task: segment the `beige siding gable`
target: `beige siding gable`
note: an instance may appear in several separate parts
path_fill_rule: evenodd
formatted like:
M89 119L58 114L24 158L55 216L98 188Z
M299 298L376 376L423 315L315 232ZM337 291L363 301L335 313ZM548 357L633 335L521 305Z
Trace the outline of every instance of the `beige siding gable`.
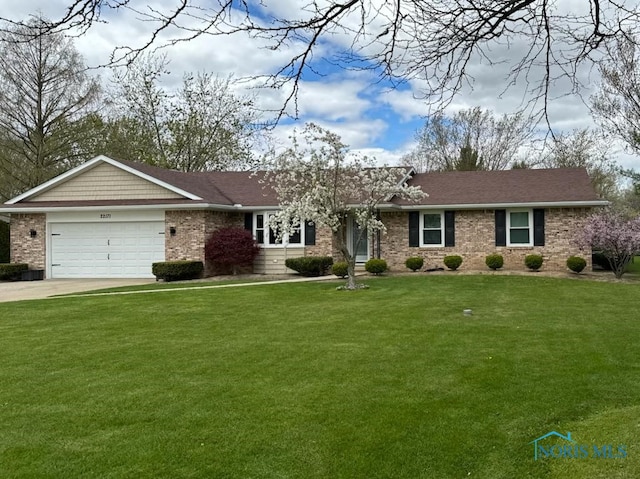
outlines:
M184 198L178 194L107 163L98 163L96 166L64 182L29 199L29 201L69 201L112 200L152 199L169 199Z

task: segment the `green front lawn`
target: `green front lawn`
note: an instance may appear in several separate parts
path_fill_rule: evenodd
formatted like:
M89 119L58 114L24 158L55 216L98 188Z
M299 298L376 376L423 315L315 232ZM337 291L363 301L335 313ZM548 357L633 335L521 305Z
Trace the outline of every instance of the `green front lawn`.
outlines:
M335 283L320 282L111 296L67 298L0 304L0 478L204 478L599 478L640 477L640 329L637 315L638 285L568 280L534 276L431 276L421 274L367 280L372 288L353 293L335 291ZM626 458L533 458L532 440L548 432L571 433L577 445L624 446ZM465 308L473 308L473 316L462 315Z
M627 273L636 274L640 274L640 256L635 256L633 262L628 265L626 269Z

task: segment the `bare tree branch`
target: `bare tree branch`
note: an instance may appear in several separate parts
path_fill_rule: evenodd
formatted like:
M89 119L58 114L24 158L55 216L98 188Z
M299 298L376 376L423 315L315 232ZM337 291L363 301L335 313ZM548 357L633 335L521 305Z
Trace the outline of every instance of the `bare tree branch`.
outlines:
M396 84L409 81L419 81L422 86L422 97L431 105L444 106L465 87L473 87L474 80L470 67L472 61L480 59L490 65L508 64L507 86L523 85L525 89L523 107L537 108L550 123L547 111L553 85L568 79L572 89L569 93L578 93L583 89L577 73L582 64L595 64L609 44L616 38L637 33L640 28L640 0L583 0L570 6L563 2L547 0L398 0L381 2L376 0L307 0L284 16L271 14L275 0L213 0L199 4L188 0L178 0L163 9L147 6L148 0L71 0L63 15L47 24L50 30L84 33L96 23L105 21L104 10L127 10L155 26L142 45L129 45L117 48L111 59L111 63L129 63L145 50L175 44L205 35L224 36L247 34L264 42L269 49L290 48L292 53L281 67L262 79L267 87L291 86L279 115L286 114L288 105L297 113L296 102L301 82L305 75L322 73L317 70L318 53L322 48L323 58L341 67L374 71L380 78ZM506 48L527 46L524 52L510 57L498 53ZM23 19L0 18L0 28L23 23Z

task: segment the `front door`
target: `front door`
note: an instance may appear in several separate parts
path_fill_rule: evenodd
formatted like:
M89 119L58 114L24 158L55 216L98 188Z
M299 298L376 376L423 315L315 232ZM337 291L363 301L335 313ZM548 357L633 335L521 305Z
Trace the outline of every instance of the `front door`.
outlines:
M351 219L350 224L350 248L352 253L355 254L356 263L365 263L369 258L369 241L366 229L362 230L355 220Z

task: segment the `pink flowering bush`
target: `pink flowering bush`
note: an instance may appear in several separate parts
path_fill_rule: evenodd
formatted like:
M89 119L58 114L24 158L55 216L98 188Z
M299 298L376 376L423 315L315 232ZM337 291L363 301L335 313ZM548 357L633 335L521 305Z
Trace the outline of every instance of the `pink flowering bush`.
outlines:
M582 230L576 235L575 242L580 248L602 253L607 258L616 277L621 278L633 257L640 252L640 217L629 220L620 214L610 211L606 211L590 215Z

